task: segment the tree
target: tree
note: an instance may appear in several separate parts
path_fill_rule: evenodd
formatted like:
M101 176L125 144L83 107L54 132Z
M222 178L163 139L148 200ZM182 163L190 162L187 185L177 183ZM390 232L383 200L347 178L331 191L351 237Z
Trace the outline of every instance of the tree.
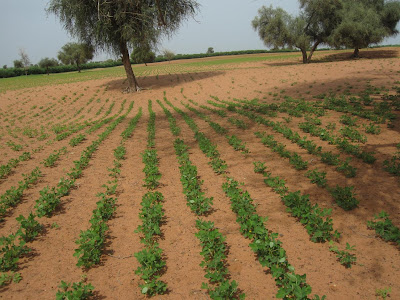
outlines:
M341 0L301 0L301 12L299 16L294 17L290 15L284 10L280 8L267 7L263 6L258 12L258 14L252 22L252 26L258 33L260 37L264 42L266 46L275 49L287 47L295 47L301 50L303 57L303 63L307 63L311 61L312 56L318 45L327 41L332 31L340 20L338 10L342 7ZM307 57L307 50L311 50L310 51Z
M131 55L133 62L138 64L139 63L144 63L147 67L147 63L151 63L155 61L155 54L151 49L150 45L146 45L144 46L135 48Z
M345 0L344 7L341 11L341 21L331 35L329 43L333 46L338 47L344 46L345 47L354 48L353 57L359 57L359 48L365 48L372 44L376 44L382 42L385 37L397 34L396 26L400 19L400 2L386 2L383 0L372 1L366 0Z
M25 75L28 75L28 70L30 66L30 60L25 50L21 48L20 50L19 48L19 54L21 59L20 60L22 64L22 66L25 70Z
M163 54L164 58L168 60L169 61L170 61L175 57L175 53L170 50L166 49L164 51L163 49Z
M91 45L96 49L104 50L112 53L121 55L128 81L128 90L134 89L139 91L139 87L133 72L129 57L129 48L135 48L139 45L148 44L152 45L156 43L160 35L169 35L176 31L183 20L194 14L198 7L198 3L194 0L137 0L133 1L129 0L110 1L102 0L95 1L69 0L51 0L47 11L56 14L60 19L67 31L78 39Z
M209 47L206 53L207 54L213 54L214 52L214 51L213 47Z
M21 60L15 60L13 61L14 67L15 68L23 68L23 64Z
M49 75L49 68L52 67L59 65L57 60L53 58L51 59L47 57L42 59L38 63L41 68L45 68L46 70L47 75Z
M3 65L3 69L7 69L9 67L7 65Z
M66 65L74 64L78 67L78 72L81 72L80 66L93 58L94 50L92 46L82 43L66 43L59 52L57 57L62 63Z

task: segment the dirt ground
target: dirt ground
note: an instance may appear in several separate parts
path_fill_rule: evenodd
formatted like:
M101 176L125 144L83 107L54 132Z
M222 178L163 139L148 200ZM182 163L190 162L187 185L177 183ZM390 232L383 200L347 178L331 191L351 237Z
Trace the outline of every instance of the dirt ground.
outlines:
M353 157L352 164L359 170L355 178L347 178L332 166L324 165L312 155L265 126L228 111L226 119L193 105L189 100L212 107L207 101L217 96L220 100L251 99L257 98L264 103L281 103L285 96L312 101L322 101L312 97L322 94L358 94L371 85L392 94L400 79L400 48L361 50L361 59L347 60L349 53L316 55L314 63L303 65L298 58L207 67L202 70L138 77L142 91L130 94L123 93L124 78L106 79L10 91L0 95L1 166L26 151L32 152L32 159L19 164L7 178L0 181L0 195L23 179L22 175L39 166L43 174L39 182L24 192L23 201L9 211L0 226L0 234L5 237L18 229L17 216L30 214L44 186L54 186L67 173L84 150L107 126L87 135L87 140L75 147L69 145L69 139L51 142L56 136L50 129L56 124L79 123L101 119L111 103L115 103L110 116L116 113L125 99L124 112L132 100L133 109L128 116L99 147L68 197L64 197L61 206L52 218L41 218L44 229L38 238L27 244L33 251L20 260L18 271L23 279L0 288L0 299L54 299L61 281L78 282L83 277L95 287L95 299L145 299L138 285L144 282L134 273L139 264L133 254L143 249L139 234L134 232L141 223L139 216L141 199L146 192L141 154L147 147L148 100L152 100L156 119L155 147L158 153L161 186L157 190L166 197L163 205L165 216L159 245L165 256L166 268L160 279L167 283L168 292L154 299L208 299L207 292L201 288L205 273L200 264L202 260L200 243L196 236L196 217L187 206L180 179L179 166L173 147L174 140L166 116L156 101L166 98L193 118L201 131L217 145L222 159L228 163L228 175L243 183L257 206L257 214L268 218L266 228L277 233L297 274L305 274L313 295L326 295L328 299L377 299L376 290L390 288L390 299L400 299L400 255L398 247L379 238L365 224L381 211L387 211L396 226L400 226L400 180L383 170L383 161L393 155L400 140L400 122L395 120L393 129L380 123L380 135L367 134L368 141L363 147L376 153L377 161L371 166ZM236 281L248 299L274 299L278 289L268 269L262 267L249 246L250 241L240 234L240 226L221 187L226 177L214 173L207 158L201 151L191 130L180 116L163 102L173 114L182 130L180 136L190 148L190 159L196 167L206 196L214 198L213 212L203 219L212 221L225 237L229 251L227 261L232 280ZM98 200L97 196L108 179L108 170L113 164L113 151L121 141L121 134L142 107L143 114L132 136L126 143L127 152L118 181L118 200L115 215L108 223L107 244L100 265L87 270L77 267L77 258L73 256L80 231L88 229L90 218ZM342 249L348 243L355 246L357 261L350 269L341 265L327 243L312 243L303 225L288 213L279 196L263 183L263 176L252 171L255 160L264 162L271 173L284 179L291 191L299 190L322 208L331 208L334 228L342 233L339 244ZM294 170L288 161L266 147L253 134L257 131L266 131L290 150L298 153L309 162L309 166L326 172L329 185L353 185L360 204L355 210L345 211L336 205L327 190L310 183L303 171ZM183 104L191 104L244 141L250 152L245 155L235 150L203 120L185 108ZM297 125L305 119L293 117L287 126L321 146L324 150L339 154L341 159L351 157L326 142L300 131ZM66 147L67 151L52 168L46 168L40 163L54 151ZM43 130L50 137L41 141L23 134L25 128ZM340 127L339 118L343 113L328 111L321 119L324 125L334 121ZM227 121L229 117L240 118L248 124L248 129L239 129ZM170 69L184 62L160 63L160 68ZM10 141L24 146L22 151L14 151L8 145ZM281 121L287 114L279 113L270 120ZM359 118L359 124L369 124L368 120Z

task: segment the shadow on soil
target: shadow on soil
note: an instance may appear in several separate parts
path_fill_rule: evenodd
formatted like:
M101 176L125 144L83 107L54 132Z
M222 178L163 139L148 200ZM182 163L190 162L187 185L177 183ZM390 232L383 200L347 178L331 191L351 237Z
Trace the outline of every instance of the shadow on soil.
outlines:
M137 80L140 87L145 90L156 90L168 87L173 87L179 85L213 77L223 75L225 72L217 71L211 71L209 72L183 73L169 74L157 75L153 76L137 77ZM127 79L113 80L107 83L108 87L108 90L119 90L124 91L127 87Z
M353 52L349 52L333 54L324 56L320 58L315 58L311 60L310 64L314 64L331 62L350 61L354 61L366 59L378 59L399 58L399 51L395 50L386 50L364 51L361 48L358 58L352 57ZM303 64L300 57L297 61L289 61L268 63L264 63L265 65L272 66L282 66L301 65Z

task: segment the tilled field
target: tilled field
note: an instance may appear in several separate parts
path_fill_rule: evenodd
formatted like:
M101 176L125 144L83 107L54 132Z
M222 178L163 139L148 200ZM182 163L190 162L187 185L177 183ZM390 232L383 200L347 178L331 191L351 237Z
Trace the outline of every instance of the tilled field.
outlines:
M399 98L400 80L398 51L391 49L392 57L382 57L388 50L369 50L368 59L323 61L302 66L295 58L242 63L183 70L177 63L160 64L160 70L143 73L139 80L145 89L135 94L122 94L123 78L100 79L7 91L0 95L0 132L1 136L0 179L1 246L0 266L2 273L1 299L51 299L62 294L61 281L70 284L71 293L89 293L92 286L94 299L143 299L151 295L158 299L225 299L245 297L249 299L323 299L383 299L387 293L393 299L400 299L400 265L399 252L400 234L399 183L400 167ZM373 230L378 221L386 221L383 231ZM381 236L390 230L391 237Z

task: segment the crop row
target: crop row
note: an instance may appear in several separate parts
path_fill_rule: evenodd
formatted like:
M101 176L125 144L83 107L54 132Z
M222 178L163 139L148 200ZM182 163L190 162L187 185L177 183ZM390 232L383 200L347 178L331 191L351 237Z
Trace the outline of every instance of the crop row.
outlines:
M134 273L140 275L144 283L139 285L142 293L148 296L153 296L159 294L164 294L167 290L167 284L159 279L167 263L163 259L163 251L158 245L157 240L161 233L161 225L164 215L162 203L165 197L158 191L149 191L142 197L141 208L139 215L143 225L139 225L135 232L142 233L141 241L145 246L145 248L134 254L139 263L139 266ZM156 115L152 109L152 101L148 100L149 119L147 129L148 134L147 143L147 148L142 154L142 160L145 165L143 171L145 174L144 185L149 190L154 190L159 186L161 177L158 167L158 159L155 147L155 125Z
M75 186L75 180L81 176L83 169L87 166L92 155L97 149L100 144L111 134L113 130L126 116L129 112L122 116L109 125L103 133L99 135L98 139L95 141L82 152L80 160L74 161L75 167L71 168L71 172L68 173L69 179L61 178L56 187L49 188L48 186L44 188L40 191L40 198L36 200L35 209L35 213L30 213L28 218L21 216L17 218L21 224L16 234L11 234L8 236L0 238L0 244L1 248L0 257L0 271L17 270L19 258L30 251L26 244L24 235L29 237L29 241L32 240L39 234L40 224L35 220L36 216L40 218L44 216L50 217L61 202L61 198L69 194L70 190ZM25 229L25 234L22 233Z
M227 166L225 161L220 158L219 152L217 149L217 145L212 143L211 140L206 137L204 133L200 132L196 124L185 112L174 106L165 98L166 103L169 105L182 116L185 121L195 134L195 138L199 144L199 146L202 151L207 157L211 159L209 163L213 169L215 173L220 174L225 173Z

